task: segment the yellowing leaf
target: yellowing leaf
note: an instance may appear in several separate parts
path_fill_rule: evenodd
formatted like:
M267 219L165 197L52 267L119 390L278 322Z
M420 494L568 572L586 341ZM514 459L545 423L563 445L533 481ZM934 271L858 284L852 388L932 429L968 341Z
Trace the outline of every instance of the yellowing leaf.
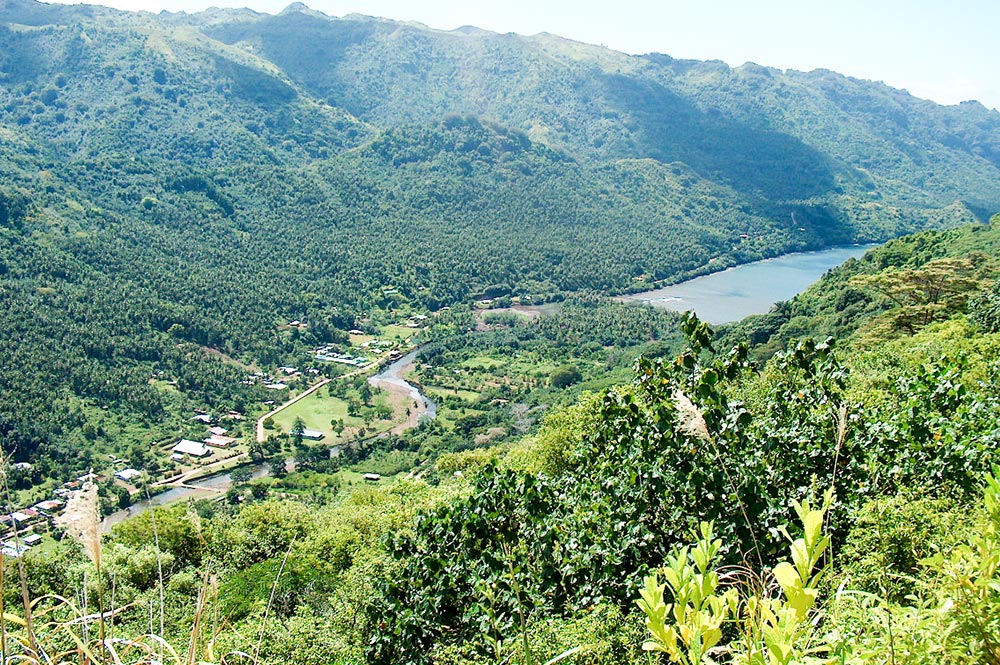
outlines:
M794 566L787 562L780 562L773 570L774 575L786 596L789 595L789 589L802 589L802 581Z
M23 627L27 625L25 621L21 617L11 614L7 613L3 613L0 617L5 621L9 621Z

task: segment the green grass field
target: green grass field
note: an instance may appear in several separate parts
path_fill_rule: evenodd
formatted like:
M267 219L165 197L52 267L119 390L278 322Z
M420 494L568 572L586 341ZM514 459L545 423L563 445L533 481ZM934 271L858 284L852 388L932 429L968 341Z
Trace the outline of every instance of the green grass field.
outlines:
M380 340L408 340L415 335L419 330L399 325L388 325L381 328Z
M367 421L361 417L348 415L348 401L342 398L330 396L324 388L311 395L306 397L278 413L273 418L280 431L286 433L290 431L297 418L301 418L306 428L323 432L326 436L325 443L336 443L342 439L333 432L331 420L343 420L346 428L357 428L366 427L381 431L386 430L394 424L395 420L385 420ZM377 406L386 404L386 396L377 394L372 402Z
M339 487L343 488L390 484L403 474L389 475L384 475L377 481L365 481L363 473L346 469L342 469L332 474L308 471L279 480L269 476L264 481L279 490L295 492L316 488Z
M472 405L480 399L480 393L475 391L459 388L458 389L449 387L425 385L423 388L424 393L432 399L444 397L457 397Z
M499 359L490 356L480 355L465 360L460 363L460 367L472 368L492 369L506 365L507 363Z
M322 388L315 393L299 401L275 415L273 419L282 432L289 432L297 418L301 418L307 429L315 430L324 432L328 438L335 438L332 432L331 420L342 419L347 427L360 427L365 425L363 419L348 415L348 402L343 399L329 396Z
M360 348L363 343L369 342L377 337L370 335L355 335L351 334L348 338L351 345Z

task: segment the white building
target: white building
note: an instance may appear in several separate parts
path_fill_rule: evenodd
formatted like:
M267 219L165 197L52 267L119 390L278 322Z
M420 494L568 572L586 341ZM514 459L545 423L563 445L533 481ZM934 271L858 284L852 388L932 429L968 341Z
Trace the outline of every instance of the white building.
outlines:
M227 448L236 442L236 438L217 435L213 434L213 435L205 439L204 443L212 447L223 448Z
M186 455L194 457L205 457L212 453L203 443L185 439L181 439L172 449L172 453Z

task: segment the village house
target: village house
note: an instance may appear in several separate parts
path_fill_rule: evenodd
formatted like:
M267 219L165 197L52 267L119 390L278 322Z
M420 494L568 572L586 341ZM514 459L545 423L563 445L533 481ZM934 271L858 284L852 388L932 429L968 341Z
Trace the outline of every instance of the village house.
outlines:
M16 526L21 527L39 520L40 516L38 512L28 508L26 508L21 510L10 513L10 518Z
M214 434L204 440L204 443L209 446L219 448L228 448L236 442L236 438Z
M182 439L171 449L171 453L185 455L198 458L205 457L212 453L203 443L186 439Z
M63 501L55 499L50 499L39 502L32 507L43 514L49 514L61 511L65 505Z

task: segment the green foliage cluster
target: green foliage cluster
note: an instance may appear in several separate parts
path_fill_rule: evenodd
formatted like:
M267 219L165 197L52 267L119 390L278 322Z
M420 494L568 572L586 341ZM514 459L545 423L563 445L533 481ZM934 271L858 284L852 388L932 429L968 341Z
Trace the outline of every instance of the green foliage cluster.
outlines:
M783 547L782 528L789 518L788 503L819 487L835 488L841 510L831 518L831 535L838 539L870 523L854 513L873 500L906 490L937 500L969 501L978 491L979 470L996 458L995 418L997 377L992 359L971 355L902 367L899 377L859 391L829 345L806 341L775 357L761 372L749 362L746 346L710 357L711 332L694 318L684 322L693 346L674 361L639 361L635 387L606 393L583 437L568 434L573 454L560 456L556 476L537 471L552 465L519 464L530 472L488 466L477 475L470 496L420 517L413 535L395 540L391 552L403 567L400 576L387 582L372 620L386 626L375 637L368 655L377 662L426 662L423 655L443 644L479 645L480 654L490 651L474 607L483 607L483 588L489 588L490 618L506 636L519 630L520 617L572 616L596 603L627 606L636 577L665 564L671 545L682 542L701 520L711 520L726 547L721 561L756 566L779 555ZM897 560L901 575L912 573L913 561Z
M681 547L667 557L668 565L662 569L666 584L660 584L656 573L647 577L637 604L646 616L645 622L652 639L643 644L643 650L663 652L677 665L691 665L713 662L717 653L726 653L734 664L775 665L799 662L814 663L823 662L817 655L831 650L818 636L811 614L818 597L818 588L825 569L818 566L830 546L830 538L823 533L824 522L833 500L833 492L827 492L820 507L815 509L807 502L792 501L804 533L792 542L789 552L791 560L778 563L771 572L777 587L772 595L770 584L747 581L743 590L734 584L722 592L717 571L722 540L713 539L712 523L701 523L699 540L691 547ZM724 623L733 623L736 637L722 646ZM672 604L664 603L664 588L671 588Z
M918 494L910 496L900 494L871 500L860 508L855 518L855 525L837 553L837 565L852 589L873 594L892 602L901 603L919 591L922 561L941 551L948 551L958 544L958 539L974 527L970 514L961 503L946 497L933 498Z
M716 553L723 543L712 539L711 525L703 525L702 534L691 549L685 546L669 557L670 566L661 570L667 584L658 584L658 575L648 576L637 603L645 615L650 638L643 646L644 650L665 652L672 662L681 664L726 662L736 664L775 665L790 663L883 663L887 662L946 663L994 662L998 635L996 541L1000 466L985 474L982 506L973 506L964 528L937 541L942 551L918 561L922 574L905 578L914 590L903 599L865 591L853 587L851 577L842 578L836 592L823 596L819 580L833 569L832 557L825 563L822 556L832 543L823 526L831 494L820 511L794 504L802 522L803 537L792 541L790 552L793 563L781 562L768 573L753 572L731 580L722 593ZM866 537L876 550L898 549L891 537ZM873 559L868 568L853 566L850 571L889 578ZM855 531L867 531L881 523L879 518L875 524L858 522ZM665 602L664 587L671 586L672 603ZM922 518L919 509L911 514Z
M969 317L971 321L979 326L986 332L994 333L1000 331L1000 282L995 282L989 290L985 291L969 301L968 305Z
M420 482L401 482L387 488L364 487L319 506L286 500L249 501L245 506L194 504L154 509L116 526L112 535L105 540L99 569L76 548L65 545L49 555L33 551L23 559L26 590L36 602L35 611L58 619L61 600L46 595L65 596L85 612L103 588L104 599L116 607L105 628L116 636L137 637L151 632L183 650L207 648L220 655L239 651L253 655L259 663L297 662L361 662L367 636L372 629L361 610L371 600L377 580L393 572L384 555L383 539L408 528L415 512L451 498L457 488L431 488ZM6 608L21 607L18 585L18 563L5 556L3 593ZM11 633L17 626L5 625Z

